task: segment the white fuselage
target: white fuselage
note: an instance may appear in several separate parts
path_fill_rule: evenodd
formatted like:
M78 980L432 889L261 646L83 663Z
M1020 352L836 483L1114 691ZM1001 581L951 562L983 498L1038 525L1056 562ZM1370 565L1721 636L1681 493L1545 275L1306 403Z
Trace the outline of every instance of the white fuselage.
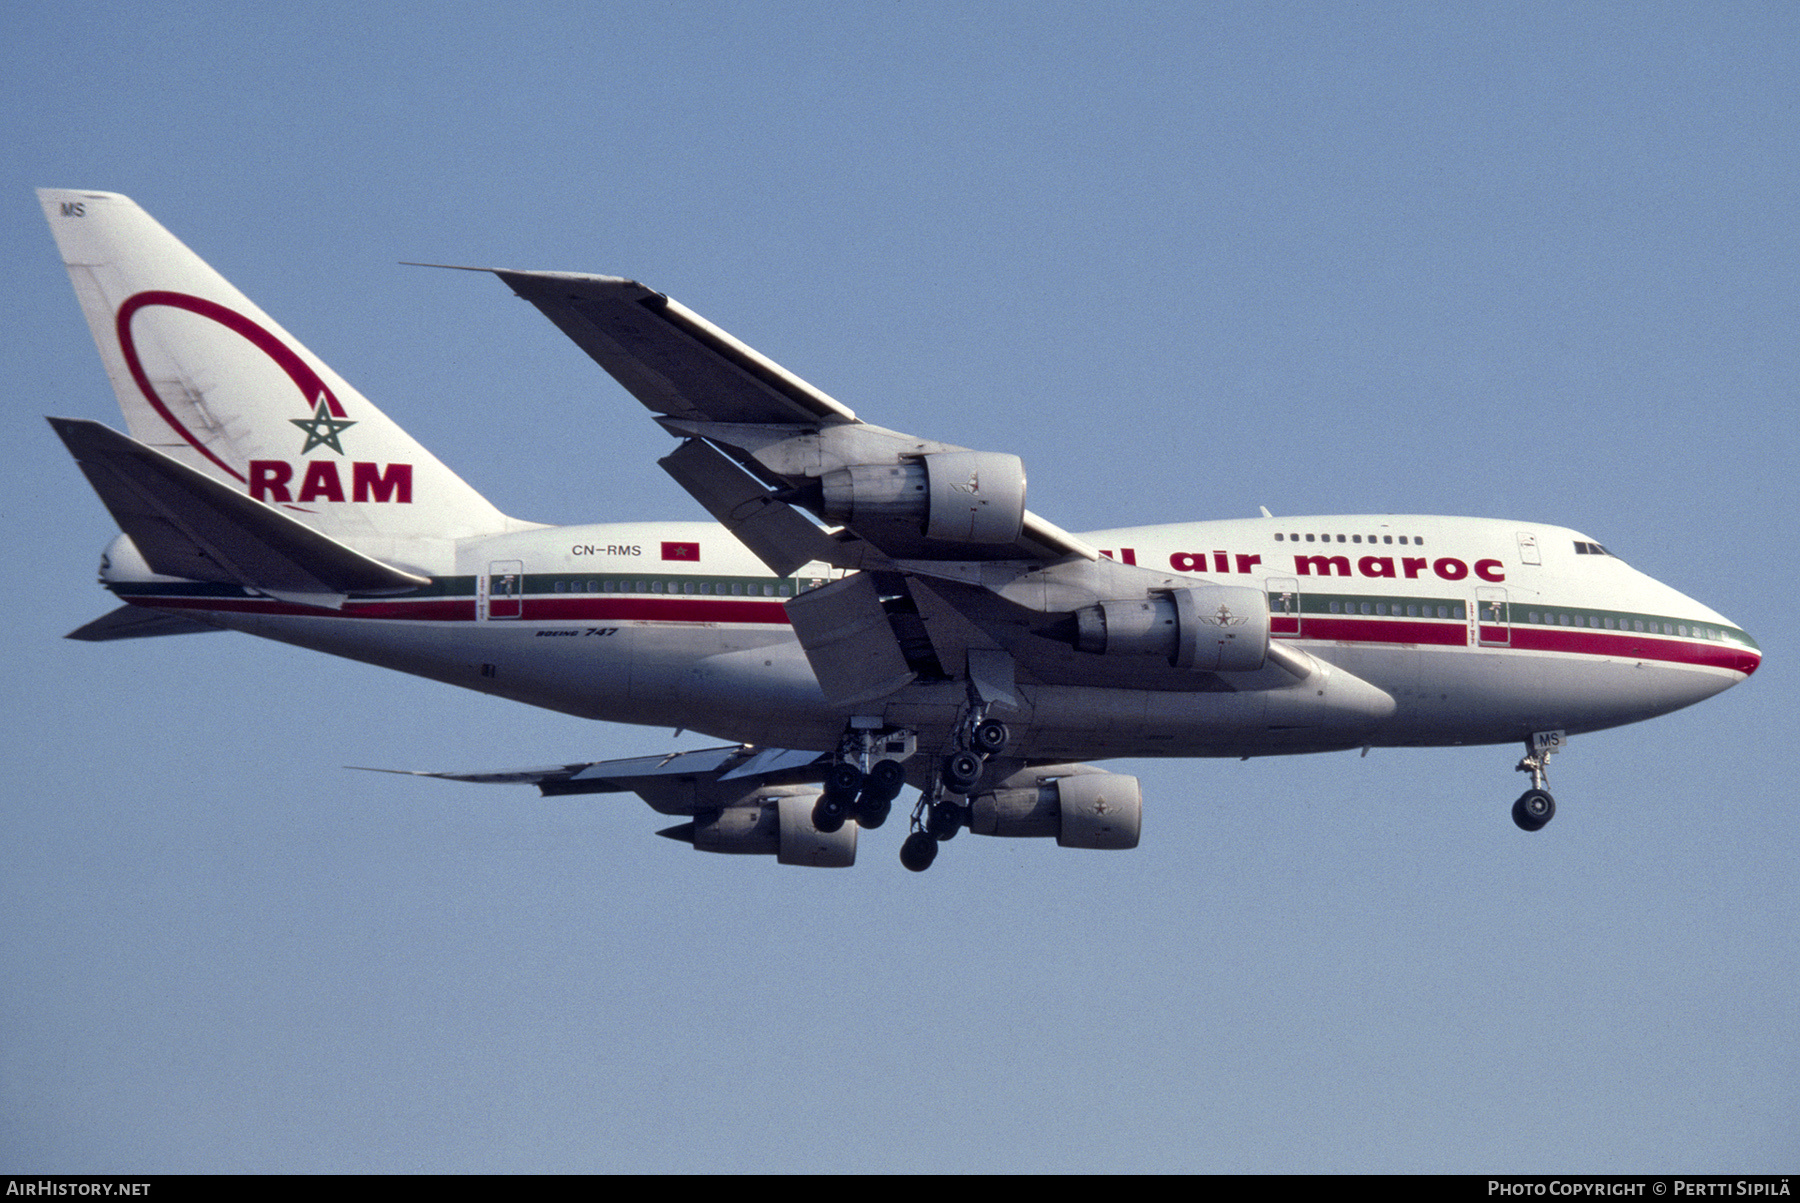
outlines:
M1349 747L1502 743L1550 730L1589 731L1647 719L1702 700L1749 676L1761 657L1752 638L1711 609L1628 566L1585 536L1565 528L1483 519L1384 515L1201 522L1095 532L1084 537L1118 561L1267 592L1274 636L1380 691L1392 705L1312 688L1235 687L1226 673L1201 690L1169 684L1158 665L1103 687L1018 679L1015 755L1052 761L1137 756L1245 756ZM835 746L850 711L828 705L782 608L785 599L842 574L818 564L778 579L720 527L701 523L625 523L538 528L500 536L423 544L398 557L432 575L431 588L386 599L351 599L337 609L153 576L137 567L128 547L110 552L106 582L128 601L188 614L208 622L597 720L684 728L747 743L822 750ZM965 687L958 681L918 682L874 707L885 720L929 733L952 724Z

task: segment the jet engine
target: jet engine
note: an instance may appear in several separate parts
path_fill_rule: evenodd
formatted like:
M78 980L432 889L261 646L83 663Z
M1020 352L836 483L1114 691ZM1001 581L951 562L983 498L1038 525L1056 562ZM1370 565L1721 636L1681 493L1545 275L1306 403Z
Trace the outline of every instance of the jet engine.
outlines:
M823 493L823 516L830 521L851 524L877 519L914 521L930 539L971 544L1010 545L1021 533L1025 511L1026 477L1020 457L1001 453L959 451L928 454L893 464L854 465L826 473L820 482Z
M1137 600L1103 602L1075 610L1075 646L1079 651L1108 655L1133 654L1162 656L1173 667L1214 672L1246 672L1261 669L1268 652L1270 623L1266 595L1260 590L1237 586L1201 585L1156 592Z
M697 814L693 821L658 832L665 837L689 843L698 850L727 854L775 855L779 863L817 867L850 867L855 861L858 827L852 820L833 833L821 833L812 824L813 807L821 792L812 787L786 793L761 795L744 804Z
M1137 847L1141 830L1142 800L1140 781L1134 776L1110 773L1083 765L1062 765L1028 767L1007 777L996 789L970 797L969 827L973 833L1006 837L1055 837L1060 846L1108 850L1127 850Z

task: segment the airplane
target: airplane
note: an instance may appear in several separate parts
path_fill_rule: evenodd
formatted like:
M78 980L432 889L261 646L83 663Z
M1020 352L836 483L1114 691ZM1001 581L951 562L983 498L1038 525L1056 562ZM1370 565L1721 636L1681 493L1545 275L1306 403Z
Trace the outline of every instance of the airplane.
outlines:
M545 526L504 515L124 195L44 188L38 194L130 431L81 418L49 419L122 531L103 552L99 580L123 604L69 636L91 642L233 629L600 721L677 727L731 742L705 751L494 772L416 772L418 776L536 786L544 796L632 792L678 823L657 833L707 852L760 855L814 868L852 865L859 831L880 828L906 786L919 790L899 857L922 872L956 833L1051 838L1067 848L1130 849L1139 843L1144 798L1137 778L1088 763L1119 758L1264 756L1389 747L1522 744L1531 785L1511 807L1518 828L1536 832L1555 816L1547 765L1571 736L1649 719L1701 701L1749 677L1761 663L1757 642L1717 612L1634 569L1586 533L1536 522L1421 515L1270 516L1072 533L1028 510L1021 459L884 429L654 289L617 276L481 268L543 313L678 440L659 463L713 520Z

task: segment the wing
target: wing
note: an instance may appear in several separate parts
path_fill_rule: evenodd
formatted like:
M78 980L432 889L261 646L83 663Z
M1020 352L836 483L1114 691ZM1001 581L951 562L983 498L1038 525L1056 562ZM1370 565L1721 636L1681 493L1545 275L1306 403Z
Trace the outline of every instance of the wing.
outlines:
M780 863L818 867L848 867L854 863L858 825L849 822L828 833L815 828L812 814L831 757L822 753L739 745L664 755L490 772L400 772L410 775L485 784L533 784L546 796L634 792L660 814L689 817L690 821L660 830L659 834L707 852L775 855Z
M746 744L693 751L613 760L483 772L448 772L369 769L362 770L485 784L528 784L537 786L544 797L597 793L636 793L661 814L687 815L737 804L764 786L816 783L823 780L831 757L818 752L752 748Z
M1052 561L1071 556L1097 560L1095 548L1025 509L1025 471L1016 456L970 450L869 425L843 404L664 295L627 279L577 274L496 270L495 274L542 312L651 411L672 434L693 440L663 465L704 505L781 572L815 557L850 567L874 566L869 548L887 559ZM796 505L847 533L831 539L796 513L798 523L771 516L776 508Z

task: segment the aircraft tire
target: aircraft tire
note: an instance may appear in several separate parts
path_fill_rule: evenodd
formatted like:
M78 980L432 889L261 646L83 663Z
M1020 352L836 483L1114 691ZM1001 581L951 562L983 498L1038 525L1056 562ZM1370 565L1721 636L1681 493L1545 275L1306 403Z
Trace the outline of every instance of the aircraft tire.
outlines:
M1532 833L1541 829L1555 816L1555 801L1548 792L1540 789L1532 789L1525 792L1514 804L1512 811L1513 822L1522 830Z
M858 801L855 807L855 817L860 827L866 830L874 830L883 825L891 813L891 799L878 799L872 800L865 796Z
M1009 741L1009 733L1005 724L997 720L988 720L977 725L973 733L973 742L978 753L985 757L991 757L1003 751Z
M954 838L962 824L962 808L946 802L936 802L930 806L925 824L927 833L934 839L941 842Z
M903 843L900 853L900 859L903 867L912 872L922 872L931 866L937 856L938 848L938 841L925 832L912 832Z
M834 798L832 794L827 793L820 796L813 809L812 820L814 828L821 833L830 834L837 832L842 828L850 813L850 803L840 798Z
M826 776L824 796L837 799L847 805L854 800L863 784L863 774L854 764L840 762L833 765Z
M870 801L890 802L898 796L905 784L905 769L899 761L882 760L873 765L863 782L861 797L865 802Z
M984 767L981 757L971 752L954 752L945 759L942 770L942 780L944 787L952 793L967 794L979 781Z

